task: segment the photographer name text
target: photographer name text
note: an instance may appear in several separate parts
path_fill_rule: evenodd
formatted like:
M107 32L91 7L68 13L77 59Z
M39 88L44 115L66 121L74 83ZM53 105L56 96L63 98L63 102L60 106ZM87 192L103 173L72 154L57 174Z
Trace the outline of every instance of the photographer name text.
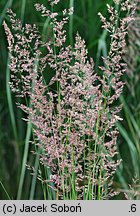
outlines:
M14 214L19 213L51 213L80 213L82 212L82 208L80 204L79 202L77 205L71 205L65 204L65 203L60 205L56 203L53 203L49 205L42 204L40 205L29 205L23 204L19 206L17 206L13 203L14 204L4 204L3 207L3 212L5 215L10 213Z

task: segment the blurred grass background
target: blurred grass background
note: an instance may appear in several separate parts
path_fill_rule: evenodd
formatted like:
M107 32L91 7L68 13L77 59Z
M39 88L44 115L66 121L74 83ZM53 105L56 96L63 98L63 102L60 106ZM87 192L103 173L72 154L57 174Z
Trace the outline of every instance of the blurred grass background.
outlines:
M34 3L40 3L47 4L47 0L0 0L0 199L16 199L17 197L21 199L27 199L31 198L36 199L42 199L43 197L42 191L37 181L30 176L30 171L26 170L24 164L27 163L34 165L35 161L31 153L32 147L28 143L31 133L31 128L24 123L21 119L23 117L23 113L16 107L15 103L17 99L11 93L8 82L9 82L10 72L8 66L9 61L8 56L7 42L2 23L4 19L8 22L8 19L6 13L7 8L11 8L24 23L38 24L43 39L47 33L47 20L39 15L41 14L35 10ZM140 91L139 82L136 83L134 90L134 95L130 94L131 90L126 86L124 90L124 93L121 98L123 105L122 113L121 114L124 119L118 126L120 133L118 141L118 144L120 152L120 156L123 160L123 161L117 172L114 183L114 187L122 191L130 189L128 184L132 184L132 180L136 175L136 178L140 179L140 118ZM69 39L69 43L73 44L75 34L78 31L81 36L85 39L89 52L89 56L94 58L95 63L95 68L97 72L101 57L102 56L106 56L109 46L106 32L101 29L101 23L98 14L99 11L105 15L106 15L106 8L105 6L107 3L112 4L112 0L64 0L59 5L58 11L70 6L74 6L74 14L71 18L67 30L67 34ZM124 199L123 192L115 199ZM140 74L138 66L136 73L139 81ZM126 73L124 80L130 81L128 76ZM21 169L24 177L24 171L26 177L21 179ZM137 184L136 190L140 190L139 183ZM131 88L134 85L133 80L131 80ZM135 53L130 58L136 58ZM139 58L137 63L139 66ZM134 102L134 97L135 99L135 105ZM134 104L135 110L133 107Z

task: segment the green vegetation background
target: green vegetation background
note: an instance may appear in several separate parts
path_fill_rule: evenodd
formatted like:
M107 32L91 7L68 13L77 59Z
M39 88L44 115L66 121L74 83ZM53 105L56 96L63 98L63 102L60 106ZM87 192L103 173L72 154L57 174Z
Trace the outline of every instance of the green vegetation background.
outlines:
M20 173L23 161L23 155L25 143L28 139L28 130L26 124L22 121L23 113L16 107L15 103L17 100L11 92L8 85L10 72L8 68L8 54L6 38L2 24L4 18L8 23L8 18L6 14L7 8L11 8L17 15L17 17L21 19L23 23L36 23L44 38L47 33L47 24L45 19L41 17L39 12L36 12L34 5L36 3L42 3L46 5L47 0L0 0L0 199L8 199L8 193L11 199L16 199L19 186ZM73 44L74 36L77 31L85 39L89 52L89 57L94 57L96 73L101 57L106 55L109 45L106 32L101 29L101 23L98 14L99 11L105 15L107 13L105 5L108 3L112 5L112 0L63 0L59 5L58 11L70 5L74 5L74 15L72 18L71 22L67 28L67 34L69 39L69 43ZM114 187L118 189L129 189L128 184L132 183L132 179L136 174L139 179L140 151L139 152L140 141L140 119L139 110L135 111L131 108L134 102L133 98L125 86L124 93L121 99L124 105L121 115L125 119L122 123L118 125L120 132L118 143L120 154L123 160L122 164L117 171L117 172L114 182ZM30 175L30 171L26 170L26 174L25 179L21 193L21 199L29 199L32 176ZM37 181L36 188L33 199L41 199L43 198L40 186ZM29 146L28 155L28 163L34 165L34 158L31 153L32 146ZM139 101L140 89L136 88L136 97L135 106L138 107ZM123 80L128 80L127 74L125 75ZM121 195L116 199L122 199L125 197Z

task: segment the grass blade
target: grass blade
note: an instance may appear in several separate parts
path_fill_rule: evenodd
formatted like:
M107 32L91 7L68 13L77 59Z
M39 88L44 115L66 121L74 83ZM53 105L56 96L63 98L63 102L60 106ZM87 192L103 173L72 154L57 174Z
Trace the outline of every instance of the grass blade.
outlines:
M38 172L39 162L40 149L39 147L38 154L37 152L35 162L34 169L35 171L32 179L31 188L30 195L29 199L32 200L33 200L35 192L35 189L37 177Z
M12 6L13 0L9 0L6 4L0 16L0 26L6 14L8 8L10 8Z
M26 0L22 0L21 9L21 21L23 22L24 21L25 11L26 4Z
M9 200L11 200L11 199L6 189L0 179L0 183L5 193Z
M139 173L138 158L139 158L137 152L136 148L134 144L130 138L129 137L127 132L123 126L119 123L117 123L117 127L118 127L120 133L126 141L128 145L129 148L132 161L133 167L134 168L136 173Z
M31 135L32 129L32 124L30 123L28 123L26 135L25 144L24 152L23 157L21 172L20 178L18 191L17 198L17 199L21 199L21 197L23 186L25 176L26 168L27 159L29 148L29 143Z
M14 135L16 142L16 144L18 144L18 139L17 130L15 118L13 107L12 100L11 92L9 84L10 78L10 71L9 67L10 61L9 56L7 62L6 77L6 87L7 99L9 111L11 120L12 127ZM17 149L19 149L18 145L17 145Z
M73 46L73 15L74 14L70 15L69 26L69 36L71 45ZM69 7L72 8L73 7L74 9L74 0L70 0Z

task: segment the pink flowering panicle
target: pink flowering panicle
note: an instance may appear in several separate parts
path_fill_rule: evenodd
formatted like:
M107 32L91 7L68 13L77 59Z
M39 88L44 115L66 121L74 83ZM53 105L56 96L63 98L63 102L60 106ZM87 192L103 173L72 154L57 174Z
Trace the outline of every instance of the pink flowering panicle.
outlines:
M126 66L123 62L122 57L125 51L126 44L125 39L129 23L133 20L134 6L130 2L114 1L116 4L120 4L119 11L112 6L107 5L109 16L108 20L99 13L104 27L110 33L110 49L107 57L104 61L105 65L99 68L102 73L101 77L94 72L94 64L92 59L88 59L88 53L85 42L77 33L75 39L75 43L73 47L66 45L67 33L64 26L69 22L69 17L73 12L73 8L62 10L63 17L58 19L58 14L54 9L60 0L48 1L53 10L47 9L44 5L38 4L35 5L37 11L41 12L42 16L49 17L52 35L50 40L42 42L39 32L36 26L27 24L24 27L19 20L17 20L15 15L10 9L8 12L12 28L12 32L4 21L4 27L8 39L9 49L11 76L11 88L18 96L25 97L29 100L30 104L19 104L18 106L28 115L27 120L32 123L34 139L32 142L39 151L39 157L40 165L44 170L49 169L51 174L47 177L43 174L42 169L38 170L38 177L44 185L51 187L56 193L58 199L106 199L116 194L112 189L113 178L117 167L120 163L120 159L116 160L118 154L117 145L117 138L118 132L115 123L121 119L118 115L120 107L116 106L115 102L119 97L122 92L123 84L121 77L126 70ZM47 84L45 78L51 69L55 74ZM122 12L126 12L126 17L118 16Z
M137 5L135 15L135 21L130 23L128 30L128 38L127 51L124 56L124 60L127 64L127 75L128 77L126 83L127 89L131 95L132 97L133 103L131 104L132 110L136 113L138 112L139 108L139 99L134 101L134 97L135 99L137 98L136 94L137 90L139 87L139 82L140 78L139 71L139 65L140 47L139 43L140 33L140 17L139 13L140 9L140 0L133 0L134 3L135 1ZM138 116L135 117L138 118ZM135 103L133 102L135 101Z

